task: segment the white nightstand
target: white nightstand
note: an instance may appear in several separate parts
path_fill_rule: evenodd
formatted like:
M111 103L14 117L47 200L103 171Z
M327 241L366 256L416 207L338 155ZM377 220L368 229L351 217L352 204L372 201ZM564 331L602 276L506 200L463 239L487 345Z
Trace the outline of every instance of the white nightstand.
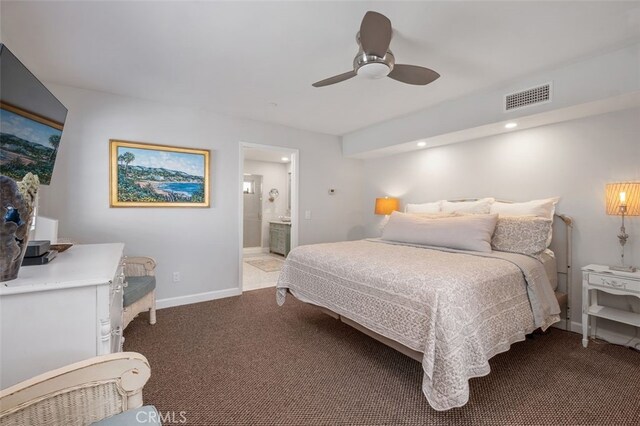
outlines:
M588 342L589 317L591 317L591 337L595 338L596 326L596 318L602 318L640 327L640 314L628 311L598 305L598 290L617 295L628 295L640 298L640 271L633 273L610 270L608 266L592 264L582 268L583 274L582 296L583 294L582 311L583 345L586 349Z

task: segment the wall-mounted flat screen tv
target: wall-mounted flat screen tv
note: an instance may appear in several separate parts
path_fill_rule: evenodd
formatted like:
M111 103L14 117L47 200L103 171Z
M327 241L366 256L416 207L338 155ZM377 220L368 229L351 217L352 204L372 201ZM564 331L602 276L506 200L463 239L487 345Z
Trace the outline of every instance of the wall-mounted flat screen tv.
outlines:
M0 173L19 181L29 172L37 174L41 184L47 185L50 183L67 113L67 109L12 53L5 45L0 43Z

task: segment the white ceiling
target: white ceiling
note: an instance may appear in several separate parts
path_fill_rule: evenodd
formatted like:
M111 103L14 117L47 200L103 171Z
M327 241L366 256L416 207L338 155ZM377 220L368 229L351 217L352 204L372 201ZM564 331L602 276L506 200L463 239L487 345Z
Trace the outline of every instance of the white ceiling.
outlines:
M635 42L640 39L640 2L326 2L43 2L1 2L1 39L41 80L175 104L209 109L217 112L331 134L340 135L477 91L514 81L519 77ZM357 48L354 38L366 10L375 10L388 15L395 29L391 47L398 62L427 66L443 75L434 83L425 87L408 86L390 79L371 81L357 78L326 88L313 88L310 83L349 70Z

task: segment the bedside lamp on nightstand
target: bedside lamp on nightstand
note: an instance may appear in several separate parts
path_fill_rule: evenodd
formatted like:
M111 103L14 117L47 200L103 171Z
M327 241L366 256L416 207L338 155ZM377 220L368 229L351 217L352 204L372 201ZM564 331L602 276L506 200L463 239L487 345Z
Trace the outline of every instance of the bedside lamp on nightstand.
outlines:
M379 227L380 232L383 229L392 213L399 210L399 199L390 197L386 197L382 198L376 198L374 214L379 215L383 215L384 219L380 222Z
M624 247L629 237L626 233L624 220L626 216L640 216L640 182L624 182L620 183L612 183L606 185L606 202L607 214L612 215L622 215L622 223L618 237L621 247L621 265L617 266L610 266L610 269L619 271L630 272L635 272L637 268L625 265L624 254Z
M375 215L390 215L394 211L399 211L399 200L396 198L385 197L383 198L376 198L375 209Z

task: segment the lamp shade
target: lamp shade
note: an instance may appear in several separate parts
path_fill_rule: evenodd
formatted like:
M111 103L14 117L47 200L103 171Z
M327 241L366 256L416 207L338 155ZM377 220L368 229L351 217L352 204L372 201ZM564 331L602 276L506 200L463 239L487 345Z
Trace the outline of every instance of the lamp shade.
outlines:
M385 198L376 198L375 209L375 214L380 215L390 215L394 211L399 211L399 200L396 198L383 197Z
M621 206L626 206L625 216L640 216L640 182L621 182L617 183L611 183L606 185L606 204L607 214L612 215L621 215Z

